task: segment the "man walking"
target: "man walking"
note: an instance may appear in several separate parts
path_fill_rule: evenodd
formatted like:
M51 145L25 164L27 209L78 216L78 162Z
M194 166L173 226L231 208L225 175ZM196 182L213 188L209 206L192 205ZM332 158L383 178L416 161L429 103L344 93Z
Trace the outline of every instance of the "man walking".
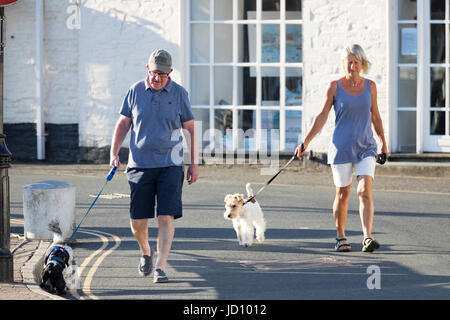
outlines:
M148 242L148 219L155 218L155 202L158 223L157 252L154 275L154 283L167 282L166 265L173 239L175 227L174 220L182 216L182 186L184 178L184 169L181 142L180 130L185 128L187 142L190 147L191 161L186 177L189 184L194 183L198 178L197 140L194 125L194 118L186 90L171 79L172 61L170 54L164 50L156 50L151 53L147 66L148 73L147 77L131 86L124 99L118 120L113 133L110 155L110 165L120 167L118 152L127 134L131 128L127 174L130 187L130 220L131 230L139 245L142 256L138 267L139 275L148 276L152 270L154 253Z

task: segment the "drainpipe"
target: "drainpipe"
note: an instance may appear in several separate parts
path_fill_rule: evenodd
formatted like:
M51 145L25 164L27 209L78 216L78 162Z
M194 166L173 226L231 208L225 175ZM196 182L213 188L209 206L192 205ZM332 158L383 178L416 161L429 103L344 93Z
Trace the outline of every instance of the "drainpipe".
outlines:
M43 37L44 29L43 31L44 15L44 0L36 0L36 14L35 19L36 39L36 67L35 71L36 75L36 92L37 114L36 126L37 144L37 160L45 160L45 140L44 103L43 59Z

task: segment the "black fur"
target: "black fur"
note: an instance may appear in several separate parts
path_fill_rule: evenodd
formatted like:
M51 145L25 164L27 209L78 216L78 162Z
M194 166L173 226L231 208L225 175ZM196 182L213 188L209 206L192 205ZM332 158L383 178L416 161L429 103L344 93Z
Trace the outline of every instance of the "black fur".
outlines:
M51 251L49 255L45 258L45 265L42 276L42 280L40 284L41 288L50 293L55 293L59 295L63 295L66 294L66 284L63 275L63 271L68 265L70 256L68 252L63 247L59 246L54 246Z

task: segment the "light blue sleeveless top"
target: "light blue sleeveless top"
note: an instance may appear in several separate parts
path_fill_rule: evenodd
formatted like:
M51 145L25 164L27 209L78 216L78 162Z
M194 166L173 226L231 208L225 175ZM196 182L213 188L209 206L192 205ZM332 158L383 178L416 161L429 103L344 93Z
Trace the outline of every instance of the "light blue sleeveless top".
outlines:
M356 95L351 95L345 91L340 80L337 81L337 90L334 98L335 124L332 140L329 147L328 154L328 164L334 164L353 163L358 162L367 157L372 156L377 157L377 145L373 135L371 124L371 98L370 81L366 78L365 80L363 93Z

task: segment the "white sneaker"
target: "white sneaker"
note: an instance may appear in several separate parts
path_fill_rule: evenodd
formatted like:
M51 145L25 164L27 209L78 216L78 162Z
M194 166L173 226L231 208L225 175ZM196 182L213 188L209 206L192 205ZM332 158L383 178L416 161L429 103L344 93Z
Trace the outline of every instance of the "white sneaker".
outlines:
M166 283L168 282L168 278L164 271L158 268L159 269L155 269L154 274L154 278L153 282L156 283Z

